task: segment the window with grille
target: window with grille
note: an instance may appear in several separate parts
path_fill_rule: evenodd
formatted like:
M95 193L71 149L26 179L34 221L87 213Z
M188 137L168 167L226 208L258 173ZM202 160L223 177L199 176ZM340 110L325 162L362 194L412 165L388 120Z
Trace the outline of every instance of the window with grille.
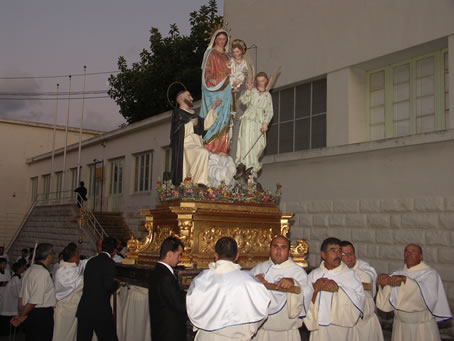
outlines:
M325 78L277 91L273 91L272 95L274 115L267 134L267 145L265 153L267 155L277 154L324 147L326 146L327 82Z
M446 50L442 50L385 67L368 73L368 114L369 138L373 140L417 134L443 129L448 126L447 121L449 112L448 97L448 54Z
M110 193L113 194L122 194L123 174L124 162L124 158L120 158L118 159L112 160L110 161L111 169L111 180Z
M31 200L32 202L36 200L38 196L38 177L34 177L32 178L31 179Z
M62 195L62 181L63 173L61 170L60 172L56 172L55 175L56 195L56 199L61 199Z
M152 151L135 155L135 171L134 192L143 192L151 190L152 166Z
M78 186L79 185L77 177L77 166L76 168L72 168L70 169L71 173L71 189L70 187L71 192L75 192L74 191ZM82 169L80 167L80 173Z
M49 200L50 184L50 174L47 174L42 176L42 183L43 183L42 187L43 199L47 200L48 198Z

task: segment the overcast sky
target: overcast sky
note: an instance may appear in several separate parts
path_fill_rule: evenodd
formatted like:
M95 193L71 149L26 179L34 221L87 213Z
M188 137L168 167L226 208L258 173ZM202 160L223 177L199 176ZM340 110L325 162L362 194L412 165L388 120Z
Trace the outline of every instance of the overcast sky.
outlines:
M176 23L183 35L189 34L189 13L208 3L209 0L30 0L1 1L0 9L0 93L56 92L56 83L60 83L60 92L69 91L69 80L67 74L83 74L83 66L87 65L87 73L116 71L118 56L124 56L129 65L139 59L138 55L143 48L148 48L149 31L151 27L157 27L163 35L167 35L170 24ZM52 123L56 110L56 100L38 101L25 100L13 101L0 99L0 117L5 118ZM116 128L124 121L114 101L109 98L85 100L84 127L108 131ZM107 74L86 76L86 91L108 90ZM70 126L79 127L82 108L82 100L70 100ZM57 123L65 124L69 101L59 100ZM83 77L73 76L71 82L71 91L82 91ZM48 76L66 75L61 78L12 79L3 79L7 77ZM217 0L219 12L223 14L223 0ZM0 94L0 98L7 98L9 95ZM50 95L46 98L55 98Z

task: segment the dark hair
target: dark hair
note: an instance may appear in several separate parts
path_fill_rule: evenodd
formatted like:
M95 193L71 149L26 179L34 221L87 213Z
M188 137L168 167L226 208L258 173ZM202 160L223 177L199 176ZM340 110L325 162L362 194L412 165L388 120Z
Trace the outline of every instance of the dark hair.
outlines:
M218 32L215 37L215 41L217 37L221 35L224 35L227 39L228 40L229 38L227 33L223 31L219 32Z
M276 239L283 239L287 241L288 245L288 249L290 250L290 245L291 247L290 240L288 238L282 235L277 235L279 236L276 236L272 239L270 243L270 248L272 244Z
M50 254L53 252L53 245L49 243L41 243L36 247L35 261L45 260L48 256Z
M20 251L22 252L26 252L28 255L28 251L30 251L26 248L24 248Z
M7 263L7 260L4 258L0 258L0 263Z
M177 93L175 97L175 101L177 101L178 97L186 92L188 92L188 90L184 89L186 90L182 90Z
M13 264L12 269L14 273L17 273L20 268L26 265L24 264L26 263L21 262L17 262Z
M320 251L322 251L326 253L328 248L328 245L339 245L340 247L341 242L340 240L334 237L329 237L322 242L321 246Z
M84 185L84 181L80 181L80 186L83 187Z
M173 252L177 251L179 246L181 246L184 250L184 246L180 239L177 238L172 236L165 239L161 245L160 252L160 258L161 260L165 258L168 252Z
M75 243L71 242L64 248L62 252L63 258L64 261L67 262L74 256L76 255L77 250L77 246Z
M238 247L236 242L233 238L229 237L221 237L217 242L215 246L215 251L220 259L224 259L234 261L238 252Z
M21 265L27 265L27 261L23 258L20 258L17 263L19 263Z
M113 252L116 246L116 241L115 239L111 237L106 237L108 238L103 239L102 244L102 251L106 252L110 254Z
M340 246L342 247L351 246L354 252L356 252L355 249L355 248L351 242L349 241L341 241Z

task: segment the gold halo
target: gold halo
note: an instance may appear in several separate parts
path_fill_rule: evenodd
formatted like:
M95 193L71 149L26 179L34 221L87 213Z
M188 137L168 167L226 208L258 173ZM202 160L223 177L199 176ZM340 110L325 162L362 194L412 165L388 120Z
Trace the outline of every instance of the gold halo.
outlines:
M182 85L185 91L188 91L184 84L182 82L176 81L174 82L172 82L168 87L167 91L167 95L168 103L169 103L171 107L175 107L176 106L176 102L174 103L173 104L169 97L169 92L172 86L176 84L178 84Z

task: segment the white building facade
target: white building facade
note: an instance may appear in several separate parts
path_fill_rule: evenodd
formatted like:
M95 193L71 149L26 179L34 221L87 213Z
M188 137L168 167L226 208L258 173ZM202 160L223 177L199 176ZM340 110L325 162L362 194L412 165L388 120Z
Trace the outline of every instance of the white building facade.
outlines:
M26 165L26 159L52 150L54 144L56 148L64 147L67 138L67 144L73 144L79 141L79 136L82 140L102 134L98 131L84 130L81 135L79 129L69 128L67 135L65 127L33 122L4 119L0 119L0 186L2 193L0 200L0 246L7 246L24 217L31 202L30 198L35 196L39 193L61 190L62 174L57 172L51 179L51 162L49 162L45 175L40 181L29 173L30 168ZM60 163L55 162L55 167L60 169L64 167L61 159ZM27 179L33 178L31 185Z
M454 109L454 56L454 2L447 0L434 1L424 0L381 1L365 0L330 1L290 0L282 1L262 0L230 0L225 2L224 15L231 29L232 38L242 38L251 48L251 56L256 55L256 70L271 73L280 65L281 71L273 90L274 116L267 140L268 144L261 179L262 185L271 189L277 181L282 184L281 209L295 213L291 239L305 238L309 242L311 266L320 263L319 249L322 240L329 236L352 241L357 249L358 256L370 262L380 272L389 272L402 267L404 246L410 242L422 245L426 262L438 269L443 279L452 309L454 304L454 221Z
M418 0L384 1L362 0L328 1L293 0L278 1L266 0L225 0L224 16L231 29L232 38L242 38L252 48L249 53L255 60L257 70L269 73L281 65L281 72L272 92L274 115L267 138L267 149L260 181L265 188L274 190L276 182L282 185L281 210L296 213L292 223L291 239L305 238L309 245L309 261L312 266L320 264L319 250L322 240L329 236L351 241L356 247L358 256L368 261L380 272L390 272L402 266L404 245L415 242L423 247L425 260L441 273L452 308L454 304L454 201L454 109L454 72L454 2L450 0ZM170 130L170 111L85 141L82 145L82 177L88 189L89 207L95 210L122 212L131 230L140 237L144 233L143 221L138 214L140 208L152 208L157 204L156 181L170 166L169 134ZM43 154L28 160L30 170L29 185L32 189L33 178L48 175L50 154ZM68 148L68 173L77 166L77 145ZM64 189L72 189L72 174L67 173ZM62 151L58 151L56 160L62 159Z
M139 214L139 209L153 207L159 202L156 190L156 183L165 171L170 170L170 124L171 112L166 112L161 114L87 140L82 142L80 180L84 182L88 191L87 204L90 210L100 212L120 212L134 234L140 237L146 232L143 226L144 219ZM45 153L28 159L27 163L32 175L29 179L29 202L32 202L32 192L33 184L36 179L41 182L48 176L51 157L51 153ZM78 185L76 178L78 159L78 143L68 146L66 155L67 163L65 181L62 185L62 191L73 191ZM55 152L55 163L61 166L54 169L56 174L63 172L61 167L64 154L64 150L60 149Z

